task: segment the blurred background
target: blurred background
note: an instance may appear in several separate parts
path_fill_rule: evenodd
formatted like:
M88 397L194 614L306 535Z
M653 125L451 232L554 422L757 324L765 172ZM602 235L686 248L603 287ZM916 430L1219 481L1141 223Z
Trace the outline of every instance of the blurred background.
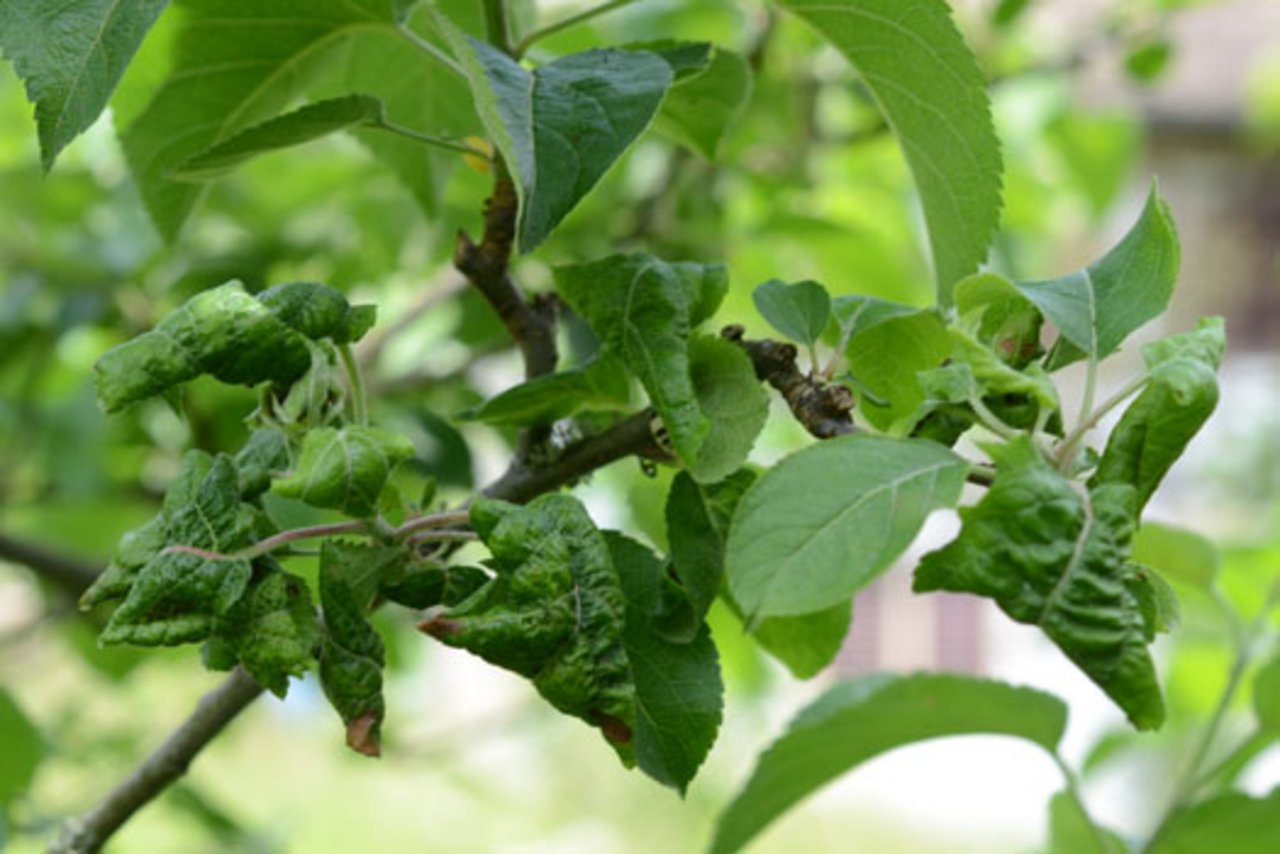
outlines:
M415 438L419 469L459 499L503 470L512 436L453 416L519 378L501 327L447 265L456 228L475 228L488 177L463 168L452 175L441 208L428 215L356 143L339 138L267 158L216 184L177 242L166 246L148 223L107 117L70 148L51 175L41 175L30 108L7 64L0 77L0 849L41 851L65 816L84 810L163 738L222 677L203 672L196 648L147 652L95 647L98 614L79 614L74 599L126 530L150 518L184 448L227 449L242 441L253 393L196 382L182 419L160 401L108 420L95 407L91 363L197 291L238 277L254 288L297 279L321 280L381 306L381 323L360 351L377 394L375 417ZM911 561L956 530L955 518L939 514L902 563L856 600L853 632L833 667L802 683L758 650L726 614L712 614L728 688L723 734L685 800L620 767L593 730L553 713L522 680L420 636L408 611L378 615L391 659L383 759L352 755L314 679L294 684L286 701L261 700L200 758L190 775L123 829L114 851L683 852L705 847L715 817L792 714L836 678L862 672L930 668L985 674L1054 691L1071 703L1067 755L1085 764L1085 794L1098 819L1132 835L1147 831L1227 677L1230 629L1207 596L1184 592L1182 629L1157 643L1172 719L1159 735L1132 736L1107 700L1042 639L973 598L910 595ZM1280 569L1280 10L1275 0L965 0L955 11L989 78L1005 157L1005 214L990 265L1016 278L1049 278L1087 264L1128 228L1155 178L1171 203L1183 243L1183 273L1171 312L1141 332L1139 342L1188 329L1204 314L1226 315L1230 344L1219 411L1153 502L1149 515L1208 537L1191 558L1219 566L1225 592L1247 615ZM768 278L819 279L835 294L862 293L924 305L932 295L917 203L903 158L846 63L801 26L752 1L649 0L542 43L548 56L597 44L671 37L711 40L743 53L758 73L753 94L714 165L651 133L517 273L528 288L548 289L551 265L634 248L672 259L726 260L734 285L720 317L764 335L750 302L751 288ZM757 851L1030 851L1045 846L1045 803L1061 782L1049 760L1025 744L973 738L930 743L884 756L802 805L756 841ZM628 526L662 546L661 507L671 474L623 461L576 488L601 525ZM1242 768L1241 786L1258 795L1280 784L1280 751L1270 748ZM756 452L767 463L808 440L779 410ZM1140 364L1136 340L1106 367L1102 391L1119 386ZM1227 721L1227 734L1247 730L1247 694ZM295 525L305 511L280 499L271 512ZM589 4L541 2L548 18ZM34 552L47 571L25 568Z

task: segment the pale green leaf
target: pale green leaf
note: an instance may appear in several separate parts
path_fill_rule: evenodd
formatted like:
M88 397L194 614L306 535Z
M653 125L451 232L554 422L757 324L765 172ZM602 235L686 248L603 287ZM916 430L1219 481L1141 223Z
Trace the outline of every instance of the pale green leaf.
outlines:
M822 285L813 281L803 281L791 284L775 279L756 287L752 295L755 306L761 315L778 332L787 338L808 347L813 345L824 332L831 316L832 305L830 296Z
M1131 546L1132 559L1139 564L1151 567L1171 579L1205 590L1212 589L1222 561L1217 549L1210 540L1191 530L1150 521L1143 521L1141 526L1134 534Z
M1255 673L1252 685L1253 693L1253 707L1260 726L1273 733L1280 734L1280 655L1275 655Z
M742 349L721 338L699 336L690 343L690 373L698 405L709 426L708 431L689 470L698 481L709 483L721 481L739 469L745 462L768 416L769 398L758 378L750 359Z
M1066 791L1054 795L1049 804L1050 831L1048 854L1124 854L1129 850L1123 839L1110 830L1093 825L1090 817L1083 814L1075 799Z
M1041 354L1040 339L1042 317L1037 307L1021 294L1014 283L1002 276L992 273L980 273L966 278L957 284L955 291L955 303L958 314L972 328L977 339L992 349L1005 362L1020 368Z
M659 130L696 151L708 160L714 161L725 137L730 133L747 104L752 90L752 73L747 61L738 53L715 47L709 66L685 79L677 77L660 110L656 123Z
M878 323L865 326L850 339L846 351L847 366L857 382L860 411L867 421L879 429L896 433L907 432L925 397L918 378L919 373L940 367L951 353L951 340L940 316L935 311L917 311L910 314L889 317Z
M762 754L751 777L720 818L711 851L718 854L739 851L763 829L812 792L867 761L896 748L939 737L973 734L1005 735L1024 739L1053 753L1066 727L1067 708L1057 697L1034 690L964 676L919 674L904 676L876 675L838 684L794 718L785 734Z
M741 500L733 519L726 550L726 570L731 592L746 614L753 618L807 614L843 603L882 572L910 544L927 516L935 509L952 506L959 499L969 464L943 447L930 442L855 435L834 438L791 455L761 477Z
M519 251L528 252L539 246L652 121L673 79L672 67L658 55L642 51L606 49L570 55L530 71L498 49L466 36L438 15L441 25L465 71L482 122L499 150L515 184L520 202L517 231Z
M982 72L953 21L949 5L943 0L777 0L777 4L803 18L844 54L869 88L902 146L920 192L933 255L939 304L950 305L953 284L976 269L985 257L998 224L1001 201L1001 159Z
M853 619L853 608L850 602L846 601L824 610L795 616L766 618L755 623L750 629L750 634L760 647L785 666L798 679L810 679L823 671L833 662L843 645Z
M189 159L170 173L177 179L202 181L220 177L259 155L303 144L353 127L378 124L383 117L384 107L378 99L364 95L351 95L313 103L247 128Z
M75 0L53 3L43 0L5 0L0 3L0 47L25 83L28 99L34 103L44 167L49 170L62 149L97 119L149 29L168 4L168 0Z
M1234 854L1271 854L1280 848L1280 789L1274 789L1266 798L1253 798L1237 792L1228 793L1197 804L1171 818L1146 850L1150 854L1201 854L1208 851L1219 851Z
M831 302L832 313L841 331L842 337L845 341L877 324L899 316L917 314L921 309L912 306L861 295L841 295L833 298Z
M1049 368L1055 369L1084 357L1104 358L1114 352L1129 334L1163 312L1170 301L1180 265L1180 247L1169 207L1153 188L1141 216L1122 240L1102 258L1082 270L1057 279L1017 283L1019 288L1058 329L1062 336L1050 357Z

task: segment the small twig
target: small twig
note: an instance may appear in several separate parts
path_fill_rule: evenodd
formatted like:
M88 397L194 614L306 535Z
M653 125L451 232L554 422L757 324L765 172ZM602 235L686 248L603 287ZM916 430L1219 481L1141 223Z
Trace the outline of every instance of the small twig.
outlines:
M93 584L101 570L98 566L74 557L51 551L41 546L0 534L0 560L6 560L26 567L37 575L47 580L75 599Z
M397 28L400 35L416 48L425 54L442 63L445 67L459 76L465 78L465 71L453 58L440 48L423 38L407 24L400 24Z
M618 8L631 4L637 0L610 0L530 32L517 43L511 51L514 57L518 58L523 56L532 45L539 40L604 14Z
M420 531L455 526L464 526L469 524L470 515L468 510L441 513L409 520L394 530L393 537L398 540Z
M769 340L749 340L743 337L744 331L741 326L733 325L722 328L722 337L742 347L753 363L758 378L766 382L781 394L796 418L816 438L829 438L858 431L850 415L855 403L852 392L843 385L823 382L819 376L803 374L796 365L798 352L793 345Z
M112 834L139 810L184 774L195 757L242 711L262 693L263 689L238 666L221 685L203 697L190 717L132 773L86 814L67 822L60 837L50 848L50 852L71 852L82 854L99 851Z

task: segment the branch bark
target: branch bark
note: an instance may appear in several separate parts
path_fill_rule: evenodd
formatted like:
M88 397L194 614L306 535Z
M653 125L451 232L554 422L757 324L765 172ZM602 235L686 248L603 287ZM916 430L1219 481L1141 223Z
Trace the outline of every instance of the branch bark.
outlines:
M796 365L797 349L792 345L766 339L747 340L742 326L732 325L722 328L722 337L740 346L750 358L759 379L766 382L780 393L790 408L794 417L816 438L823 439L858 431L850 415L855 403L853 393L843 385L825 382L813 376L803 374Z
M127 820L185 773L191 763L204 747L261 694L264 690L238 666L221 685L203 697L190 717L125 780L82 817L68 821L61 836L50 848L50 852L82 854L99 851L105 843Z
M51 551L42 546L0 534L0 558L25 566L37 575L47 580L76 600L95 581L101 570L93 564L73 557Z

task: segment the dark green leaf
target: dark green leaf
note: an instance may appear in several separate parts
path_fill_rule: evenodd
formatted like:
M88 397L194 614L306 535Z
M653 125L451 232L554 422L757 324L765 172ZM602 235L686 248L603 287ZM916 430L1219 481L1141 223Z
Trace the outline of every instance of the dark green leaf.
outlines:
M326 695L346 726L346 741L351 749L369 756L380 756L380 727L385 714L385 704L382 693L382 671L385 665L385 652L382 640L366 616L366 607L359 602L344 575L344 561L331 542L326 542L321 550L320 598L324 616L324 635L319 664L320 680Z
M283 571L271 560L259 560L254 577L244 594L226 614L216 620L211 640L232 653L253 679L280 697L286 696L289 676L300 676L309 668L320 634L309 588L302 578Z
M252 500L269 489L273 475L286 470L290 462L288 441L283 431L275 427L262 427L254 430L246 443L235 456L235 464L238 472L240 493L243 499Z
M944 448L929 442L854 435L828 440L791 455L761 477L743 497L734 515L726 549L726 570L731 593L749 617L793 616L827 609L844 602L878 575L909 545L930 512L957 502L968 472L968 463Z
M245 129L280 115L301 97L332 98L361 92L382 99L391 122L414 129L461 137L475 128L475 119L454 70L399 31L399 24L408 8L398 0L186 0L176 35L173 66L145 110L138 111L121 134L130 167L152 219L165 236L172 240L204 192L203 186L171 177L174 168ZM433 209L441 179L458 155L425 148L421 143L375 130L360 130L356 136L395 171L424 208Z
M1125 68L1132 77L1144 83L1150 83L1158 79L1168 67L1173 56L1174 49L1172 43L1166 38L1154 38L1138 44L1132 48L1125 58Z
M436 605L456 606L478 590L489 581L489 575L477 567L417 565L409 568L402 579L393 584L382 587L382 593L388 600L420 611Z
M44 746L40 732L4 688L0 686L0 754L5 758L0 764L0 808L12 802L27 790L44 755Z
M1020 18L1030 5L1031 0L1000 0L991 12L991 21L998 28L1008 27Z
M689 340L693 326L714 311L726 288L726 276L722 265L670 264L646 255L616 255L593 263L555 268L556 286L610 352L615 353L640 380L669 431L676 451L687 464L694 464L710 426L700 409L690 373Z
M1001 160L982 73L952 19L949 5L943 0L920 0L908 4L897 0L778 0L778 4L807 21L846 56L871 91L902 146L920 191L934 259L939 304L950 305L953 284L976 270L986 254L998 223L1001 200Z
M748 101L752 87L751 69L745 59L737 53L716 47L709 66L685 80L677 77L660 110L656 124L657 128L714 162L721 143L732 130ZM661 54L671 64L668 55Z
M471 505L471 524L494 555L490 564L497 577L462 603L428 618L419 628L448 645L466 649L491 663L525 676L554 707L597 727L627 766L635 763L636 693L624 644L625 599L607 544L580 503L567 495L546 495L523 507L483 498Z
M1221 560L1217 550L1211 541L1193 531L1144 520L1134 535L1132 543L1132 557L1135 562L1152 568L1174 580L1206 590L1211 589L1217 576Z
M1129 334L1165 310L1168 305L1179 270L1180 250L1174 224L1167 204L1153 188L1140 218L1121 241L1105 256L1084 269L1058 279L1018 283L1018 287L1058 329L1062 336L1050 357L1049 368L1055 369L1087 356L1102 358L1114 352Z
M644 51L658 55L671 67L675 83L679 84L700 75L708 69L717 51L716 46L706 42L677 41L668 39L648 42L628 43L625 47L631 50Z
M409 550L405 546L387 545L369 545L328 541L325 550L326 571L334 578L341 581L346 587L355 605L367 612L375 603L375 598L384 587L398 583L405 578L411 558Z
M1136 500L1134 488L1126 485L1104 485L1083 496L1045 460L1026 436L989 449L999 469L994 483L976 506L961 509L962 531L953 543L924 557L915 575L916 591L949 590L991 597L1014 621L1037 626L1121 707L1138 729L1156 729L1164 720L1164 705L1147 645L1151 632L1133 587L1138 581L1127 558Z
M1065 729L1067 709L1058 698L1035 690L962 676L918 674L907 676L869 676L837 685L796 716L785 734L761 756L750 779L720 818L711 851L722 854L739 850L771 822L809 794L870 759L894 749L933 738L969 734L1006 735L1025 739L1053 753Z
M259 155L303 144L345 130L360 126L375 126L383 120L384 107L379 99L365 95L352 95L313 103L247 128L224 140L184 162L173 171L172 177L182 180L203 181L221 177Z
M659 604L664 576L663 563L647 548L620 534L611 532L606 534L612 560L619 576L626 601L624 643L635 686L636 709L635 755L638 766L654 779L684 793L715 741L722 715L723 689L716 650L705 624L690 643L672 643L656 634L650 618Z
M376 319L376 307L372 305L351 305L340 291L322 284L310 282L294 282L273 286L256 295L257 299L290 328L313 340L328 338L338 344L356 342L372 327Z
M1253 707L1260 727L1274 733L1280 734L1280 655L1276 655L1258 670L1254 677L1252 685L1253 693Z
M721 338L698 336L690 344L689 354L691 378L698 405L709 427L689 471L700 482L715 483L729 476L744 464L768 417L769 398L758 378L750 359L741 348Z
M774 279L757 287L752 294L754 303L761 316L778 332L787 338L808 347L813 345L824 332L830 319L832 306L831 299L826 290L820 283L808 280L790 284Z
M1280 848L1280 789L1275 789L1267 797L1255 799L1237 792L1228 793L1197 804L1173 817L1159 833L1147 850L1151 854L1200 854L1207 851L1220 851L1235 854L1270 854Z
M911 314L895 316L865 327L850 339L846 352L847 365L860 386L858 393L862 414L872 425L884 431L904 433L910 429L924 397L918 378L918 373L939 367L950 354L951 341L941 317L935 311L917 311Z
M247 559L215 558L164 549L155 554L134 576L126 598L113 615L100 636L103 644L171 645L202 640L210 634L216 619L227 614L246 591L252 571ZM246 544L252 529L240 502L238 473L230 456L218 455L189 502L172 508L167 501L164 541L168 547L184 546L225 555Z
M1147 345L1143 352L1150 372L1147 387L1126 410L1112 432L1090 484L1124 483L1134 486L1138 492L1138 512L1143 508L1163 478L1216 407L1218 396L1216 373L1225 345L1225 335L1221 318L1204 320L1196 331Z
M6 0L0 4L0 46L26 84L27 97L34 103L45 170L51 168L60 150L96 120L146 34L168 4L168 0L75 0L55 4L42 0Z
M494 47L465 36L441 17L437 17L465 71L481 118L511 174L520 198L518 244L522 253L534 250L602 177L651 122L674 78L671 66L659 56L647 52L615 49L590 51L561 58L531 72Z
M355 517L371 517L376 510L378 498L392 471L398 464L413 457L414 450L409 440L399 434L378 428L354 426L315 429L306 434L296 469L287 477L276 480L271 487L275 493L304 501L316 507L336 509Z

